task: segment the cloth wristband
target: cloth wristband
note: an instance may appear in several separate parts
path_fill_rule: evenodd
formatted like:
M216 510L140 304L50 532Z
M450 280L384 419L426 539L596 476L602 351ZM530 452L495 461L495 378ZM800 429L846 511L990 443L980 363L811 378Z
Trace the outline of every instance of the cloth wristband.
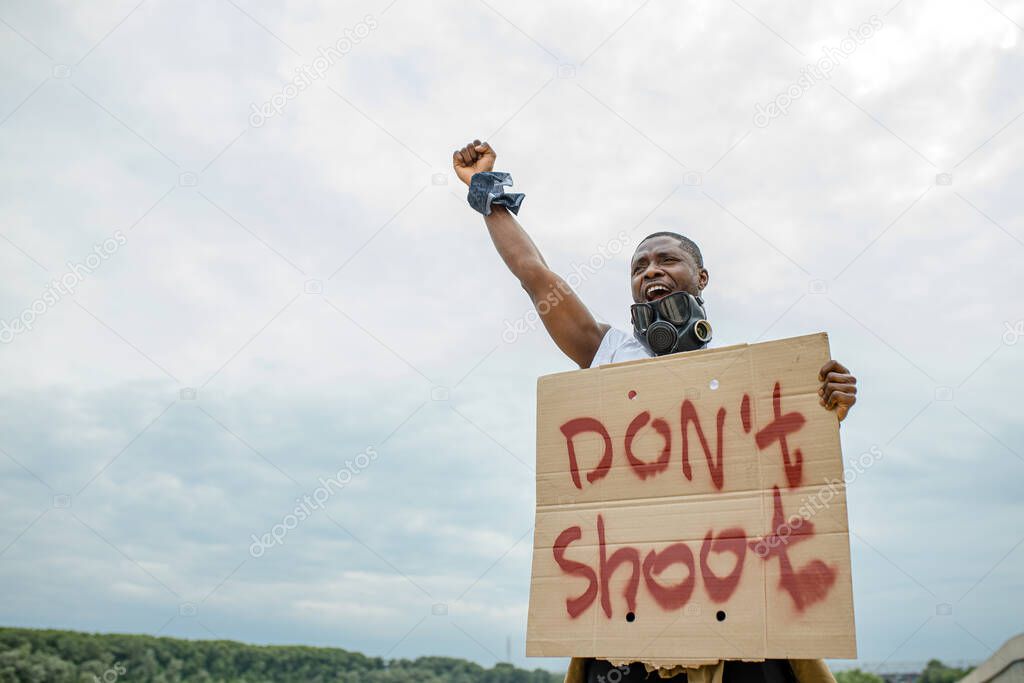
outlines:
M511 175L503 172L481 172L473 175L470 182L467 200L471 207L485 216L490 215L493 205L504 206L516 216L525 197L524 193L505 193L504 188L513 186L513 181Z

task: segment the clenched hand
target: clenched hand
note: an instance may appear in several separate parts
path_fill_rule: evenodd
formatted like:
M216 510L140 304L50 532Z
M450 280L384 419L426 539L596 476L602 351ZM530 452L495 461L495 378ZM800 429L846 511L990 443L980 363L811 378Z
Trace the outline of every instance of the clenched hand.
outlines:
M819 378L822 384L819 390L820 404L829 410L835 410L840 422L844 419L852 406L856 403L857 381L845 366L834 360L830 360L820 369Z
M488 143L475 140L453 153L453 166L458 177L468 186L472 177L475 173L492 171L496 158L496 153Z

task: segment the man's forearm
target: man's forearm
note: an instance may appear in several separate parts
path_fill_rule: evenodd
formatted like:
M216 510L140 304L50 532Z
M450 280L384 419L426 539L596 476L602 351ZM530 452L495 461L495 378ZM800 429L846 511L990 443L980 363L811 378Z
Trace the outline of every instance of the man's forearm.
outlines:
M559 348L582 368L589 367L608 328L605 324L598 323L576 294L563 279L549 269L543 257L531 238L505 206L490 202L490 213L484 217L493 244L506 265L529 295L548 333ZM475 140L453 153L453 167L461 180L472 189L472 180L475 174L493 171L496 154L488 144Z
M490 215L485 216L485 222L494 246L510 271L519 280L523 287L529 291L540 272L548 270L547 264L537 246L511 213L503 206L493 206Z

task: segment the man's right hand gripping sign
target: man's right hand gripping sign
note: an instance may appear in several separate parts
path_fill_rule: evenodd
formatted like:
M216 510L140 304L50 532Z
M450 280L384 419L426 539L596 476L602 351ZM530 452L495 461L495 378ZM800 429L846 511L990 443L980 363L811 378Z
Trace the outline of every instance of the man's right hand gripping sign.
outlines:
M484 215L489 234L501 258L531 298L548 333L560 349L581 368L636 359L704 346L710 336L694 335L693 344L681 349L672 336L677 333L679 341L694 328L692 310L695 306L703 319L703 292L710 278L698 245L685 236L672 232L656 232L639 241L630 263L633 330L626 332L597 321L567 283L549 268L539 250L515 218L525 195L505 193L504 188L513 184L510 174L493 171L497 156L488 143L474 140L452 154L455 173L469 188L469 205ZM856 378L841 364L831 359L820 369L820 403L842 421L856 401ZM726 683L742 681L793 681L789 668L770 661L761 664L730 662L725 671ZM584 668L585 680L597 680L607 675L608 663L591 659ZM659 323L672 343L656 348L649 330ZM643 666L633 666L630 673L645 674ZM569 677L577 666L575 660Z

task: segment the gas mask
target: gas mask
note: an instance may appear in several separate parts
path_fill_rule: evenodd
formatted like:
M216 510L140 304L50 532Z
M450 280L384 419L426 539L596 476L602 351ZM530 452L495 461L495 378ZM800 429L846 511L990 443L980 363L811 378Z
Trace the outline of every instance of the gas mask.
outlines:
M651 302L639 303L631 305L631 317L636 338L645 346L658 356L704 348L711 339L712 331L711 325L706 319L703 299L686 292L675 292Z

